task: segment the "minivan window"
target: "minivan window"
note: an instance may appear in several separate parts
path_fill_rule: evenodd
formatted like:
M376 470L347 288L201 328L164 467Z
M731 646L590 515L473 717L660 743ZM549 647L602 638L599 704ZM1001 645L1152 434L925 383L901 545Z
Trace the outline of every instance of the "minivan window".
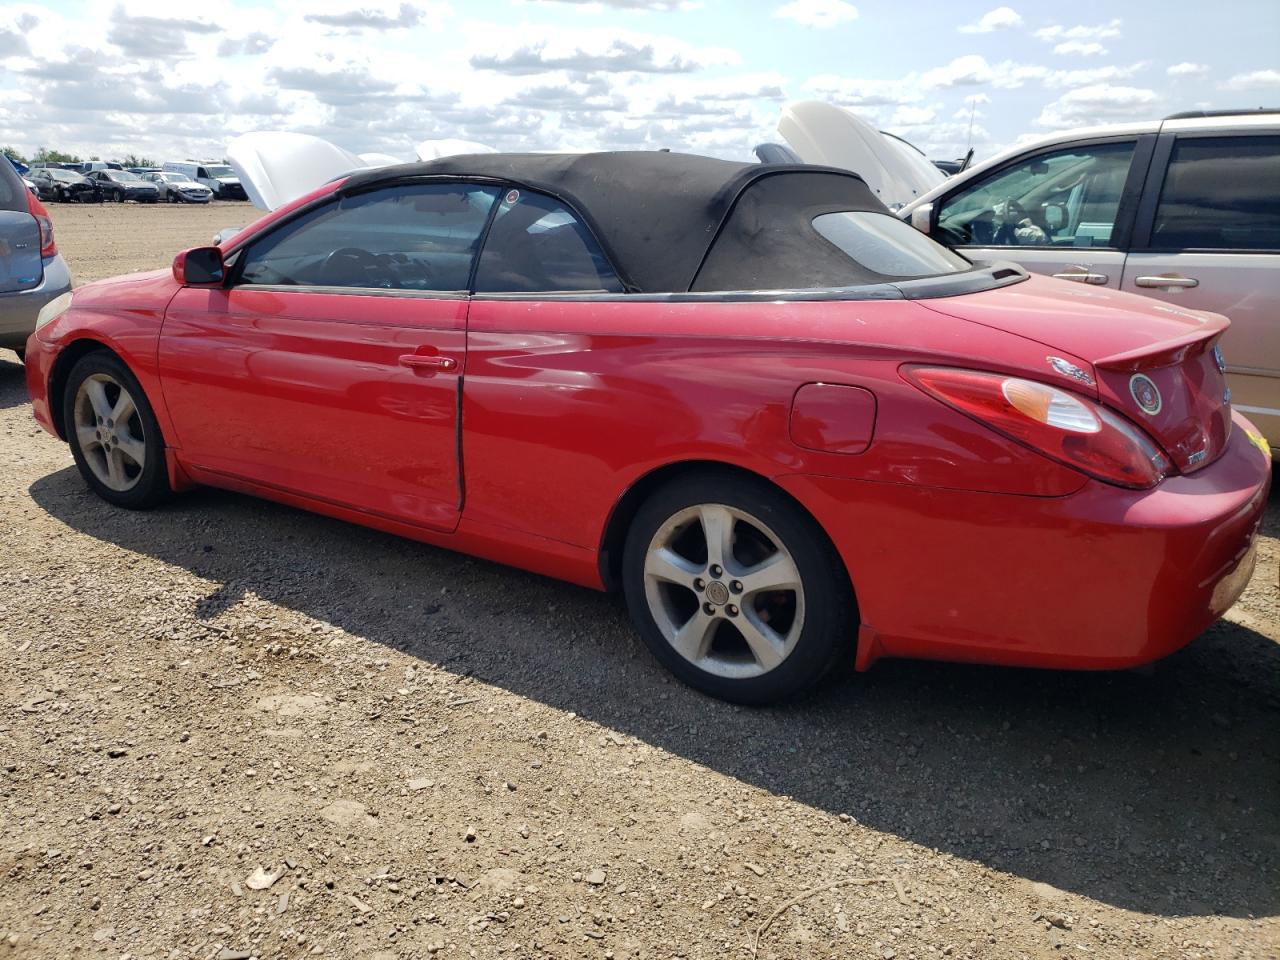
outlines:
M1280 251L1280 136L1234 136L1230 137L1180 138L1174 146L1155 215L1150 245L1154 249L1253 250Z
M466 291L479 242L499 189L471 184L411 184L391 186L339 199L300 216L262 238L245 250L240 283L430 291Z
M576 292L591 291L622 292L625 288L590 231L567 207L552 198L526 190L510 189L505 193L482 251L475 280L475 292Z
M1135 141L1075 147L1038 155L999 171L950 195L938 207L936 239L953 246L1106 247L1112 245L1116 217L1135 146Z

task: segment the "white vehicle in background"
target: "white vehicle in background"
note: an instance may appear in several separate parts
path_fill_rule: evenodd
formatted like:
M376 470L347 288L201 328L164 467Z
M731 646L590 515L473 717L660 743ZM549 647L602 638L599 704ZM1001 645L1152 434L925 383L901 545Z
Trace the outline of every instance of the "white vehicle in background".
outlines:
M180 173L210 189L215 199L226 200L247 200L247 193L239 178L231 166L219 162L203 161L164 162L162 172Z
M175 172L153 171L141 174L141 178L155 184L161 192L161 199L168 202L209 203L213 198L213 193L211 189L191 179L184 174Z
M1233 404L1255 421L1274 449L1280 449L1280 110L1184 113L1153 121L1064 132L1010 150L949 179L898 212L916 228L974 260L1014 260L1029 270L1086 285L1109 287L1157 298L1179 307L1223 313L1233 322L1222 343Z
M883 133L849 110L822 101L800 101L784 106L777 130L801 162L843 168L859 174L878 198L891 209L897 209L932 191L946 179L946 175L915 147L898 137Z

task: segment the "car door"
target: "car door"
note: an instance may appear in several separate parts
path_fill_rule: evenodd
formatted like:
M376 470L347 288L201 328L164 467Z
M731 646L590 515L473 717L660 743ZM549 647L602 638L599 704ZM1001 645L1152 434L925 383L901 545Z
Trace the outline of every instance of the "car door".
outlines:
M228 281L220 288L185 288L176 295L166 313L159 352L161 378L182 461L194 470L233 477L434 529L453 530L461 507L458 437L461 374L465 360L468 278L498 188L458 183L397 184L324 202L255 238L229 258Z
M975 260L1011 259L1033 272L1113 288L1120 285L1129 232L1155 136L1129 136L1058 145L1024 154L935 201L931 236Z
M1163 134L1153 162L1153 174L1140 206L1132 250L1126 264L1122 288L1192 309L1210 310L1225 315L1233 322L1221 344L1228 368L1228 382L1235 407L1253 419L1274 447L1280 447L1280 129L1246 128L1232 132L1194 130Z

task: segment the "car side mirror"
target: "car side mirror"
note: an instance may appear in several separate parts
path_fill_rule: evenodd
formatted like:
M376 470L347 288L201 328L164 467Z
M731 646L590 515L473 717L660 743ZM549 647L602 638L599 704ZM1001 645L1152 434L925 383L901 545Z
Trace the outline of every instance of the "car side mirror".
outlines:
M934 204L930 202L921 204L911 211L910 218L910 226L927 235L931 232L932 226Z
M174 278L180 283L186 285L205 285L221 283L225 275L225 266L220 248L213 246L193 248L180 253L175 257L172 267Z

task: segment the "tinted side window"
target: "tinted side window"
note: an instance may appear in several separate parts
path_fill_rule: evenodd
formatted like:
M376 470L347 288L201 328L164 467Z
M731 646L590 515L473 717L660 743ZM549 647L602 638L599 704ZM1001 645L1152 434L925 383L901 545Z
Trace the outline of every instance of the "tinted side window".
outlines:
M1156 212L1151 241L1153 249L1280 250L1280 136L1258 137L1182 138L1175 143Z
M482 232L498 192L498 188L463 184L422 184L393 186L348 197L306 213L247 248L239 282L243 283L465 292Z
M1041 155L1002 170L950 196L939 207L936 238L950 245L1068 247L1109 246L1135 145L1129 142L1079 147Z
M512 189L505 193L482 252L476 276L475 292L525 292L592 291L623 292L623 285L589 230L568 208L552 198L527 191Z
M0 154L0 210L6 210L27 212L26 188L16 171L7 158Z

